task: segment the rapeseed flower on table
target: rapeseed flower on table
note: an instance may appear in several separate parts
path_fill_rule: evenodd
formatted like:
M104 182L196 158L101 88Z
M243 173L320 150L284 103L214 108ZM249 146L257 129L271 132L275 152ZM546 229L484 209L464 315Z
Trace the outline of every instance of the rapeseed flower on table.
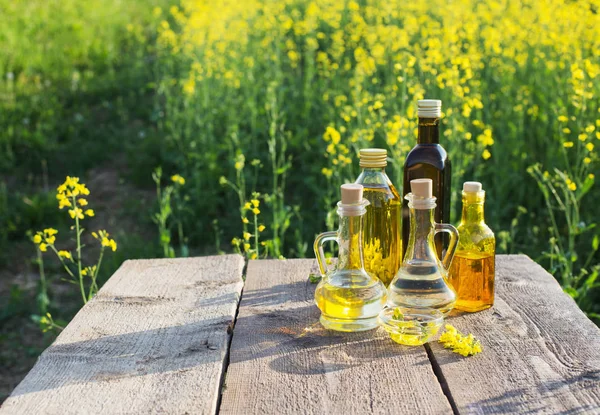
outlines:
M452 351L465 357L474 355L482 352L482 347L479 340L478 340L471 334L466 336L461 333L453 326L447 323L445 326L446 331L439 337L439 342L443 344L445 348L452 349Z

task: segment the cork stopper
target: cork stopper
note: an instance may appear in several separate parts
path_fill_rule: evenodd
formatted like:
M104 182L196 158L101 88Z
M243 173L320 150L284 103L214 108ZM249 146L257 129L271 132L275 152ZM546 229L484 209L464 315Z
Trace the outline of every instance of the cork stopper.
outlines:
M387 166L387 150L378 148L364 148L366 149L361 149L359 154L360 160L360 167L365 168L379 168Z
M405 198L409 201L409 207L416 209L431 209L436 207L436 198L432 194L433 187L431 179L415 179L410 181L411 191Z
M482 191L482 184L479 182L472 181L468 181L463 184L463 191L465 192L472 193L476 193Z
M411 187L411 191L415 197L422 198L432 198L432 179L415 179L410 182Z
M362 202L363 196L363 187L361 184L357 184L351 183L353 184L345 184L341 185L341 201L343 205L350 204L357 204Z
M422 100L418 100L418 117L423 118L440 118L441 114L442 101L434 99L426 99Z
M479 204L483 204L485 197L485 191L483 191L482 184L479 182L472 181L468 181L463 184L463 190L462 195L463 203L471 204L475 203Z

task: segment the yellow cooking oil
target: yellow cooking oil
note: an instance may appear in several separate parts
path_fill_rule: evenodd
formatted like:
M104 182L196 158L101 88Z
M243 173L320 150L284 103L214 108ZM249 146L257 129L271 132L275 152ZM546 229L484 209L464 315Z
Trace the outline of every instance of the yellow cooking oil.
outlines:
M484 252L462 251L457 251L454 258L449 276L449 281L457 293L458 299L455 305L456 309L469 312L475 312L490 308L494 301L495 257L494 253Z
M366 209L363 231L363 246L365 269L378 278L387 286L395 276L401 264L402 243L401 238L401 204L399 195L393 186L364 184L364 198L370 202Z
M337 281L325 281L316 288L315 295L316 303L322 314L321 321L326 327L340 331L356 331L366 324L370 326L370 322L376 318L386 300L385 291L380 282L366 282L362 276L356 279L358 283L352 283L352 276L347 276L338 279L344 279L344 283L340 285ZM332 278L337 279L337 275Z

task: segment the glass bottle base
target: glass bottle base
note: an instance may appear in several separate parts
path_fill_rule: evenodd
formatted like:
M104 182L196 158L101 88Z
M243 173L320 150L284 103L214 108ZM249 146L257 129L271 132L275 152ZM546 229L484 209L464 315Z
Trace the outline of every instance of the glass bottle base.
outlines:
M471 313L476 312L482 311L491 307L493 304L477 302L469 301L461 302L460 300L455 303L454 309L457 310Z
M379 324L377 316L371 318L355 319L351 320L345 319L340 319L324 315L321 315L320 322L324 328L337 331L346 332L357 332L371 330L377 328Z

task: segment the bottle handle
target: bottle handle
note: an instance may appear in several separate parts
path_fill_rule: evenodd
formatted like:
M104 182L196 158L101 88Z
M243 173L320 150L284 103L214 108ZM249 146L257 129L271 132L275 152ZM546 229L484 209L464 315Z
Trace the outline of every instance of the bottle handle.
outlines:
M444 256L442 260L442 265L449 271L456 249L457 249L459 236L457 229L453 225L447 224L441 224L435 223L435 234L443 232L450 234L450 241L448 247Z
M314 242L314 250L315 254L319 267L320 272L323 278L325 277L328 271L327 268L326 260L323 248L324 243L329 241L333 241L339 244L338 237L338 233L335 231L320 233L316 238Z

